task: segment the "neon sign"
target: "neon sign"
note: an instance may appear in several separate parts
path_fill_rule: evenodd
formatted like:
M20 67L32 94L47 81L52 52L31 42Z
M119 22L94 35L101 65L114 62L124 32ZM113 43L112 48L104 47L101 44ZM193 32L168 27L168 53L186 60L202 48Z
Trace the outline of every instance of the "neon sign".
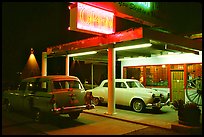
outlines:
M150 6L150 2L131 2L138 5L139 6L143 7L144 8L148 8L149 10Z
M84 32L95 32L101 34L101 33L106 34L110 34L115 33L115 18L114 13L98 8L94 7L81 3L78 2L77 5L75 12L77 12L76 17L75 16L76 21L75 20L71 20L76 22L76 26L70 26L70 29L76 27L76 30L80 31L80 30ZM69 23L72 24L74 23ZM74 15L73 13L72 15Z
M136 10L140 12L153 12L154 11L156 7L155 8L155 3L151 2L119 2L120 7L121 6L124 6L134 10Z

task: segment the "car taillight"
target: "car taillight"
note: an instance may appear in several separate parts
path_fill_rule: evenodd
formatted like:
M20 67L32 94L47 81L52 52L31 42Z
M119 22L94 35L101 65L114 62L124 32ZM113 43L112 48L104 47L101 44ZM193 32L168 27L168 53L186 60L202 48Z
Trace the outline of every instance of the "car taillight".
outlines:
M50 100L51 105L52 104L56 102L54 95L53 94Z
M53 109L56 109L56 101L54 96L53 94L50 100L50 104L53 105Z
M85 104L91 104L91 101L93 98L92 92L86 92L85 96L84 100L85 98Z

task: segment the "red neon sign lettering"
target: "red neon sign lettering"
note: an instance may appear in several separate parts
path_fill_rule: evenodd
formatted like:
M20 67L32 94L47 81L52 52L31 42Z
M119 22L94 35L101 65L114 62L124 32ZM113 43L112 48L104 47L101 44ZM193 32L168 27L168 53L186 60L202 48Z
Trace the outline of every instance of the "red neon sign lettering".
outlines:
M87 5L81 3L77 3L77 28L80 29L97 32L101 33L110 34L114 33L114 13L110 12L97 8Z

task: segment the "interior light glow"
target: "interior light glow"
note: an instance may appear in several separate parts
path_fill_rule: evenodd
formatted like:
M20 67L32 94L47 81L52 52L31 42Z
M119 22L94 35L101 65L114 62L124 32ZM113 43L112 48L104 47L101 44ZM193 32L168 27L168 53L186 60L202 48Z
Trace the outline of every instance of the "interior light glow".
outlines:
M70 57L80 56L87 55L96 54L98 52L94 51L89 51L91 52L84 52L71 54L67 55Z
M137 59L145 59L149 57L137 57L133 58L129 57L126 57L117 59L119 61L125 61Z
M162 65L162 68L165 68L166 66L167 65Z
M182 53L180 52L169 52L166 54L171 55L177 55Z
M170 54L160 55L156 56L159 57L176 57L182 55L189 56L189 57L197 55L193 53L172 53L174 54L170 53Z
M130 49L143 48L152 46L152 44L150 43L147 43L143 44L135 45L129 46L119 47L115 48L115 51L127 50Z
M199 55L202 55L202 51L199 51Z

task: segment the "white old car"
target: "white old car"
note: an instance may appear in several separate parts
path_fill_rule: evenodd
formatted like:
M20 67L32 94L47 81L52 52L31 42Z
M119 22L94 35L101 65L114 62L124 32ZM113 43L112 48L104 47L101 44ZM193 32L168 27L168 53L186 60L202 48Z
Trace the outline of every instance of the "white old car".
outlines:
M157 91L152 89L146 88L137 80L133 79L115 79L115 103L119 105L128 106L132 107L134 111L138 112L142 112L143 111L147 108L157 109L158 110L162 108L162 106L167 105L168 103L168 97L164 97L164 96L158 89ZM96 106L97 105L100 103L107 103L108 101L108 80L103 80L99 86L93 89L91 89L86 91L92 92L93 98L94 96L93 101Z

